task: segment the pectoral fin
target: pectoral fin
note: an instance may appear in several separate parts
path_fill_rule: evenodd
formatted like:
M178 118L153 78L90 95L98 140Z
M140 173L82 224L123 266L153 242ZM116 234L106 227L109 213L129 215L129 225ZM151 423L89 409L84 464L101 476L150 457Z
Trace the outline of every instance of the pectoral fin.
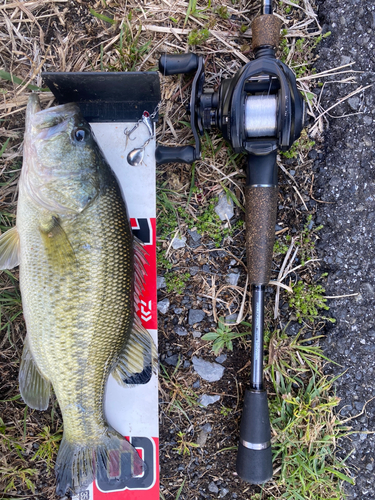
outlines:
M64 230L61 226L58 217L53 215L48 219L41 222L40 226L40 230L45 247L47 252L48 258L54 267L61 269L65 268L71 264L76 262L76 256L69 240Z
M19 234L16 226L15 226L0 236L0 269L3 270L7 269L11 269L19 265Z
M24 348L21 360L19 375L19 387L22 398L29 407L39 410L46 410L49 404L50 392L50 382L40 374L33 358L29 347L27 337L25 340Z

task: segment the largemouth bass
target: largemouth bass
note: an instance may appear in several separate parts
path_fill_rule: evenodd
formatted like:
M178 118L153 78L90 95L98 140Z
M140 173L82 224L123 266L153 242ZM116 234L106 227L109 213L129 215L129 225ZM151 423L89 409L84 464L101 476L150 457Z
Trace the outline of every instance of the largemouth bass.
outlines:
M116 178L96 143L89 125L83 118L77 105L73 103L42 110L37 95L31 95L27 107L23 165L20 179L16 226L0 236L0 269L10 269L19 265L22 302L27 331L20 368L19 383L22 399L32 408L43 410L48 408L51 384L54 390L63 415L64 432L56 462L57 494L78 493L92 482L98 469L109 471L109 461L118 461L121 453L130 453L134 475L141 470L142 462L134 448L106 422L103 406L105 386L110 372L121 385L130 380L143 383L145 374L155 369L156 351L152 338L142 326L134 310L134 303L142 289L144 255L138 242L133 250L133 239L125 205Z

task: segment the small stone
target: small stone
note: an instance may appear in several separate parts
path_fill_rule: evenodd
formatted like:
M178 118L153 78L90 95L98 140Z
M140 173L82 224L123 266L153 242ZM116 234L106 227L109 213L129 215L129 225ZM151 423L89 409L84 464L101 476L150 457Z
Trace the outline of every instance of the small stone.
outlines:
M189 268L189 272L191 276L195 276L199 271L200 273L200 267L198 266L193 266Z
M193 383L192 386L194 389L199 389L200 387L200 383L199 379Z
M176 326L174 330L177 335L182 336L186 336L188 333L188 331L184 328L180 326Z
M216 494L219 493L219 489L216 484L212 481L208 486L208 490L212 493Z
M227 355L226 354L222 354L216 358L215 359L216 362L221 364L226 361L227 357Z
M229 492L230 491L226 488L221 488L219 497L222 498L224 498Z
M199 309L190 309L189 312L188 317L188 321L189 325L193 325L197 323L200 323L204 318L206 314L205 313L205 312Z
M221 379L224 373L224 367L217 363L213 363L206 361L201 358L194 356L192 360L195 371L205 380L209 382L213 382L217 381Z
M195 230L188 230L188 232L190 236L193 240L195 242L196 242L200 241L201 237L201 235Z
M193 330L195 331L191 332L193 333L193 337L196 338L200 338L202 335L202 333L198 331Z
M227 283L228 283L234 286L238 286L237 285L240 275L240 273L231 273L227 275L226 278Z
M342 66L348 64L350 64L351 60L350 56L348 56L342 55L341 58L340 65Z
M165 314L166 314L169 308L170 304L170 302L168 298L167 298L160 301L157 304L157 308L160 313Z
M310 150L308 154L308 158L314 160L317 158L318 154L318 153L315 149L311 149L313 150Z
M359 109L360 105L360 101L359 97L355 96L348 99L348 103L350 107L353 111L357 111Z
M164 277L165 276L157 276L157 288L158 290L164 288L166 288L166 281Z
M229 220L233 217L234 213L234 204L232 199L227 197L226 193L222 192L219 196L219 199L217 204L215 208L216 213L222 221L227 221L229 218Z
M236 323L238 316L237 312L232 314L225 317L225 322L228 323L234 323L232 324Z
M191 364L190 361L186 360L185 360L183 364L183 368L185 369L189 368Z
M173 355L166 357L164 361L165 361L165 363L171 366L177 366L179 359L179 358L178 354L173 354Z
M180 237L176 236L173 241L172 244L172 248L174 249L178 249L182 248L186 246L186 237L184 236Z
M197 443L200 447L204 447L208 438L209 433L213 430L212 429L211 424L207 423L201 429L198 435L197 439Z
M174 311L175 314L180 315L183 311L183 309L181 308L175 308Z
M370 137L366 136L364 136L363 139L363 141L366 147L372 147L373 143L373 142Z
M198 401L202 406L206 407L211 404L213 404L220 400L220 396L218 395L214 395L212 396L204 394L198 399Z

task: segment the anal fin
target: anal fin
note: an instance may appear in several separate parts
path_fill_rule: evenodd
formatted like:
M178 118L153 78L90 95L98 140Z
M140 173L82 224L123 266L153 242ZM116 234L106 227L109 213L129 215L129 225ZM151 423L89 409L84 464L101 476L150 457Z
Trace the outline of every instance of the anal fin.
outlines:
M20 366L19 377L19 387L22 398L27 405L31 408L39 410L46 410L48 407L50 395L50 382L41 375L32 356L28 343L27 337L26 337Z

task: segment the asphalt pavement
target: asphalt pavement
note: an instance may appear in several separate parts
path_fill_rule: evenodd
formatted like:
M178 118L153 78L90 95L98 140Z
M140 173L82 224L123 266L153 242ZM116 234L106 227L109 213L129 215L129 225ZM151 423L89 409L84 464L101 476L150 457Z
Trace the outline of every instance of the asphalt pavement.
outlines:
M343 457L351 454L347 462L356 477L356 486L345 486L348 498L375 499L375 435L366 432L375 430L375 398L375 354L375 271L374 258L375 236L375 5L373 1L350 0L339 2L335 0L318 1L320 21L324 32L331 31L330 35L320 44L317 70L321 71L344 65L352 62L356 83L341 83L349 74L336 75L323 87L321 101L325 109L359 89L358 93L345 100L329 112L329 125L324 134L324 160L317 159L314 164L315 184L314 194L316 198L330 203L318 203L316 223L324 225L318 247L319 256L323 261L323 269L329 273L326 291L328 296L357 295L329 300L331 315L336 318L336 325L326 331L325 351L330 358L340 365L327 368L330 373L342 375L336 383L337 395L341 398L340 413L343 418L355 417L346 423L359 432L339 441L339 454Z

